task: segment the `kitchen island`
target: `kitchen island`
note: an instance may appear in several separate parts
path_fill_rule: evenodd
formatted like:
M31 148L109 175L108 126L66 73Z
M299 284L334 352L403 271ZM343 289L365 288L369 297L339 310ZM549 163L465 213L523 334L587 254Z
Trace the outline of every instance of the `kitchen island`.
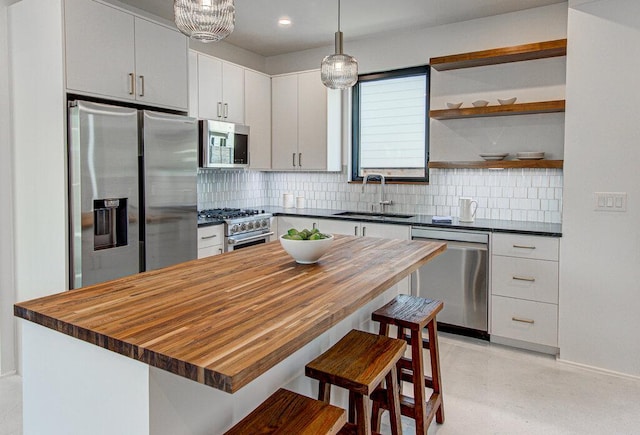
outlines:
M53 432L76 433L219 433L228 428L281 386L312 396L312 383L303 376L304 365L328 348L352 328L368 328L370 313L396 295L393 285L446 249L444 243L337 236L332 249L315 265L299 265L275 242L251 248L251 256L240 250L18 304L14 314L23 318L24 434Z

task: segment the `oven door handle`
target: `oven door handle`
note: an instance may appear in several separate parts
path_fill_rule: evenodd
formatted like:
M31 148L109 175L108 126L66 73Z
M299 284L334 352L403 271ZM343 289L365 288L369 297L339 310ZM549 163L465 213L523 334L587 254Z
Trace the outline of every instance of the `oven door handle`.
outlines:
M275 234L272 232L267 232L269 233L265 233L254 236L243 238L238 239L230 237L228 237L228 244L231 245L240 243L247 242L263 238L270 236Z

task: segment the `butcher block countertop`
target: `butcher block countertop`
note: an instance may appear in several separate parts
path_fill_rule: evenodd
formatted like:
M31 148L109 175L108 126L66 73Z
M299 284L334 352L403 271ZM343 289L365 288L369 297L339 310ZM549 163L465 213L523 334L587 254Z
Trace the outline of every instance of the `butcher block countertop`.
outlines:
M336 236L332 249L313 265L298 265L281 247L278 241L214 256L16 304L13 309L16 316L167 371L230 393L235 392L386 290L447 248L444 243L345 236Z

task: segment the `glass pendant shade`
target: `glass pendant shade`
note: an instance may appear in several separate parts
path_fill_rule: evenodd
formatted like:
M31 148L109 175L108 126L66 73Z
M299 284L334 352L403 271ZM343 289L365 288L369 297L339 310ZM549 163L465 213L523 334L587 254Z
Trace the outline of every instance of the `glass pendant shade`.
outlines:
M335 34L335 54L327 56L322 60L321 67L321 80L324 85L331 89L346 89L355 85L358 79L358 61L353 57L343 53L343 36L340 30L340 0L338 0L338 30Z
M176 25L180 31L191 38L204 42L215 42L223 39L233 32L235 23L235 8L233 0L174 0L174 15Z

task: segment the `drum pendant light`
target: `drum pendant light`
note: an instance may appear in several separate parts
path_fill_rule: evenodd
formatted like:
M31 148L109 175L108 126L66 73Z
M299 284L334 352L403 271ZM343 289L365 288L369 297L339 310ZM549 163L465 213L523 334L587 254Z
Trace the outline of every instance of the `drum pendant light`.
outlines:
M223 39L233 32L235 21L235 9L233 0L174 0L174 15L175 23L179 30L190 38L204 42L215 42Z
M358 65L357 60L353 57L343 53L343 35L340 29L340 0L338 0L338 30L335 34L335 54L327 56L322 60L321 67L321 79L323 84L327 87L333 89L346 89L351 87L357 82L358 76Z

